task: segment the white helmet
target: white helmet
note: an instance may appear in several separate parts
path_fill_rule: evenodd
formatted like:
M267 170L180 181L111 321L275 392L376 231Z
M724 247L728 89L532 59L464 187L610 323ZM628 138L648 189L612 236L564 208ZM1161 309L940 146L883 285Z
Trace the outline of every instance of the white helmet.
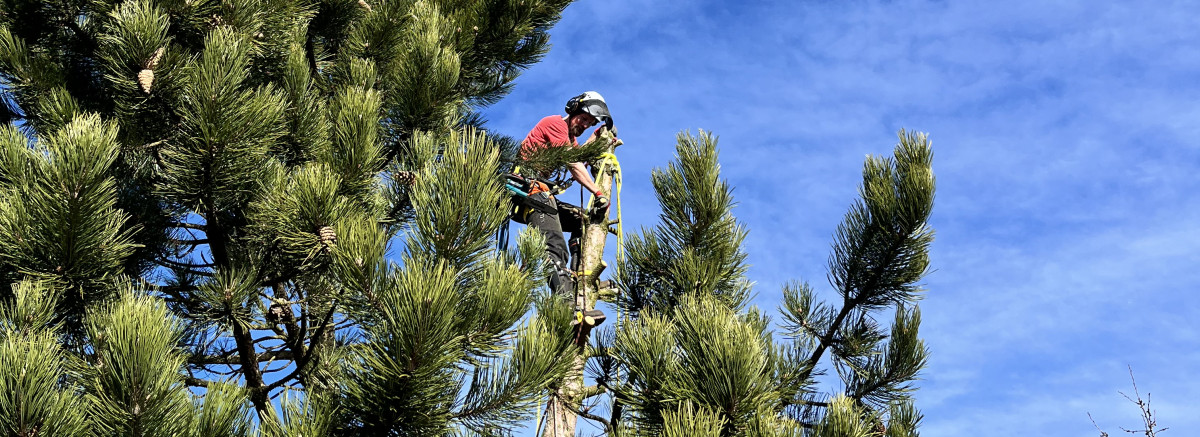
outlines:
M588 91L572 98L566 103L565 110L569 116L581 112L585 112L591 115L600 121L611 127L613 124L612 118L604 99L598 92L592 91Z

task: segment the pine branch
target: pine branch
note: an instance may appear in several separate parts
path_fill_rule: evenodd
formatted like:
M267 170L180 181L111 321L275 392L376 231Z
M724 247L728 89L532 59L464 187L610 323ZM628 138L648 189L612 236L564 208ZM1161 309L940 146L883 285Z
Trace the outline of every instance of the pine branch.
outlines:
M280 311L286 312L286 317L281 317L287 336L284 342L289 348L293 354L300 354L304 353L304 341L303 332L300 327L299 321L292 315L290 305L295 303L288 302L286 308L284 305L272 304L272 311L279 305ZM275 299L283 300L288 297L286 291L281 283L272 284ZM300 305L304 307L308 305Z
M299 376L306 368L311 361L319 347L312 346L295 360L296 366L292 373L266 387L267 392L273 391ZM318 328L314 332L312 339L313 342L319 341L324 335L326 329L329 325L337 309L337 304L333 303L330 307Z
M208 228L206 225L189 223L185 222L177 222L172 224L169 226L175 227L202 231L206 232Z
M573 413L583 418L597 422L603 425L605 432L610 434L614 432L612 424L609 420L591 413L575 406L573 402L567 402L562 399L562 397L556 397L555 400Z
M269 407L266 396L266 391L262 390L264 384L261 373L258 367L259 363L258 357L254 352L253 339L250 333L239 323L231 323L233 337L237 345L238 357L238 362L241 366L241 371L245 378L250 398L261 417L267 417Z
M912 299L904 289L923 274L925 246L929 240L928 232L922 232L932 204L932 176L927 166L931 152L923 135L907 135L902 130L895 151L896 161L868 159L863 173L862 198L852 208L838 229L834 254L831 258L830 281L843 296L843 306L833 320L817 338L819 343L806 363L810 375L826 350L839 345L838 332L842 330L847 317L856 311L869 311L891 302L899 304L905 299ZM911 257L903 256L910 250L915 254ZM900 290L888 291L887 287L896 287Z
M802 380L808 379L811 375L811 373L817 366L824 353L835 341L834 336L844 320L850 313L853 306L853 302L847 302L842 308L824 333L818 338L819 344L806 361L803 368L808 369L807 373L803 375Z
M168 238L166 241L171 244L175 245L186 246L192 246L192 247L200 245L208 244L208 239L192 239L186 240L182 239Z
M206 380L196 378L192 376L186 376L185 379L185 383L189 386L193 387L197 387L208 388L211 382Z
M174 269L185 270L191 273L199 274L203 272L197 269L210 269L218 266L214 263L194 263L183 261L175 261L164 258L158 258L152 261L161 266Z
M544 175L564 171L567 166L574 163L589 163L597 161L602 154L608 151L610 145L603 139L598 139L577 147L549 147L536 149L517 159L516 165L520 166L522 175L533 178L538 178Z

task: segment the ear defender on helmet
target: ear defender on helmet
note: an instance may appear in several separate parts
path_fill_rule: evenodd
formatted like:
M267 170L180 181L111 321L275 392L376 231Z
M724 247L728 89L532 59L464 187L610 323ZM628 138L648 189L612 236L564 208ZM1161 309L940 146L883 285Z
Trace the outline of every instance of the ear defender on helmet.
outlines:
M565 110L568 116L573 115L580 111L580 103L583 98L588 94L586 93L573 97L568 100L565 106Z

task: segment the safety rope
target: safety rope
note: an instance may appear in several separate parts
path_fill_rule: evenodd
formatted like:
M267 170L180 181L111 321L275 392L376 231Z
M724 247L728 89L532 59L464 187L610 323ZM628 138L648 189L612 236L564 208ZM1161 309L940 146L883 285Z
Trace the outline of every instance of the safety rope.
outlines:
M623 223L621 215L621 209L620 194L622 187L622 181L620 163L614 153L606 152L600 155L600 162L597 174L603 174L607 171L611 172L613 179L613 183L615 188L611 194L611 202L616 206L617 216L616 236L617 240L617 246L616 259L619 265L624 259L623 230ZM589 198L585 210L590 210L595 198L594 194Z
M611 201L615 204L617 211L616 242L617 246L616 253L616 260L618 268L623 265L625 254L625 249L623 237L623 223L621 212L620 194L622 186L621 170L619 161L615 155L610 152L605 152L601 157L600 171L596 174L602 174L610 165L615 189L613 190ZM627 322L625 313L620 305L616 305L618 310L617 319L617 324L623 324ZM615 370L614 378L620 380L620 365ZM589 200L589 209L591 204L591 200Z

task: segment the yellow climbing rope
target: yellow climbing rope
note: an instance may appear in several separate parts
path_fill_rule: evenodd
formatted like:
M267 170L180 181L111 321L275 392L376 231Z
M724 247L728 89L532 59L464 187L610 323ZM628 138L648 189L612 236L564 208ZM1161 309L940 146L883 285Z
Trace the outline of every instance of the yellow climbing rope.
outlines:
M620 164L615 154L609 152L600 155L600 162L598 168L597 175L603 174L607 171L612 173L613 183L615 188L611 194L611 200L616 207L617 216L616 227L616 235L617 241L616 258L618 265L624 260L624 251L620 196L622 185L621 171ZM588 199L586 210L590 210L592 206L595 196L593 195Z
M621 266L625 256L625 250L623 238L623 221L621 215L621 211L620 194L622 186L622 181L620 164L615 154L609 152L602 154L598 174L603 174L604 171L610 171L613 178L614 189L612 193L611 201L615 204L617 212L616 233L616 260L618 267ZM617 318L617 322L622 324L626 322L626 315L619 305L617 305L618 311ZM620 368L618 365L615 376L619 381L620 377ZM588 208L591 207L592 199L589 199Z

